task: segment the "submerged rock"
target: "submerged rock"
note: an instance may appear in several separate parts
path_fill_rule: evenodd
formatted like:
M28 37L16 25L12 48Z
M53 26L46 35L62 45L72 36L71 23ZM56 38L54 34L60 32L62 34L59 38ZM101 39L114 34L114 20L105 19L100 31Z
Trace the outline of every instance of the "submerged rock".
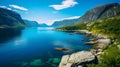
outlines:
M72 65L77 64L77 65L82 66L82 64L87 63L95 60L95 56L91 52L88 51L81 51L81 52L74 53L70 55L66 55L62 57L62 59L59 65L59 67L71 67ZM80 65L79 64L80 64Z
M55 48L56 50L61 51L69 51L71 49L67 48Z
M93 45L97 43L93 41L89 41L91 42L85 42L85 44L89 45Z
M58 58L53 58L53 63L59 63L60 61L60 59Z
M37 60L34 60L29 64L33 66L38 66L42 64L42 60L40 59L35 59Z
M27 62L22 62L22 67L24 67L30 64Z

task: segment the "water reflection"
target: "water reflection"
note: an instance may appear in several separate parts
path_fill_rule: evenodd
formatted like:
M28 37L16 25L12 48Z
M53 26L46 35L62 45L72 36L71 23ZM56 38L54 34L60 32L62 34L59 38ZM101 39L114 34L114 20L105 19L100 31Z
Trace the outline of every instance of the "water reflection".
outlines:
M38 30L53 30L55 28L53 27L38 27Z
M9 40L10 40L15 37L21 35L21 30L20 29L10 28L0 28L0 43L4 43L8 41Z

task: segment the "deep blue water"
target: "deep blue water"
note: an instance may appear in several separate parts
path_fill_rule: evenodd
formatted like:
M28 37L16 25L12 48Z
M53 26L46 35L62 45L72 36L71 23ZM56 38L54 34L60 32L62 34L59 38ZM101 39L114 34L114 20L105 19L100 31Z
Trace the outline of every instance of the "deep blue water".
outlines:
M73 34L69 32L55 31L49 29L43 28L27 28L23 30L22 31L21 35L14 38L4 43L1 43L2 46L0 46L0 67L57 67L58 64L62 55L68 54L72 54L71 53L83 50L87 50L91 48L92 46L83 44L88 41L89 41L89 37L88 39L84 34ZM72 50L69 51L58 51L54 49L58 47L64 48L68 48Z

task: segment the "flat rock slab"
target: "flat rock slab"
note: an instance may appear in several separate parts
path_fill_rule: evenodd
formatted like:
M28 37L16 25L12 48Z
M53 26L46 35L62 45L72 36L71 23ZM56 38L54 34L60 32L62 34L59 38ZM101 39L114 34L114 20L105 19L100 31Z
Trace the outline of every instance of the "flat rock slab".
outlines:
M59 67L71 67L72 65L77 63L78 64L85 62L89 62L95 60L95 56L89 51L79 51L81 52L74 53L70 55L67 55L63 56L61 61L59 65Z

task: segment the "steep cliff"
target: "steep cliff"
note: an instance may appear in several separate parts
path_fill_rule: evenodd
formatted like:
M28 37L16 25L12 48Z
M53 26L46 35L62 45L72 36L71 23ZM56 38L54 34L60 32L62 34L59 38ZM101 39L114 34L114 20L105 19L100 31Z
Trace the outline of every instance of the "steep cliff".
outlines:
M102 5L94 8L88 11L79 19L78 23L83 22L94 21L95 20L107 18L115 16L120 15L120 4L116 3L112 3L110 4Z
M6 9L4 8L0 8L0 26L4 27L5 26L23 26L24 24L24 22L19 14L11 10Z

